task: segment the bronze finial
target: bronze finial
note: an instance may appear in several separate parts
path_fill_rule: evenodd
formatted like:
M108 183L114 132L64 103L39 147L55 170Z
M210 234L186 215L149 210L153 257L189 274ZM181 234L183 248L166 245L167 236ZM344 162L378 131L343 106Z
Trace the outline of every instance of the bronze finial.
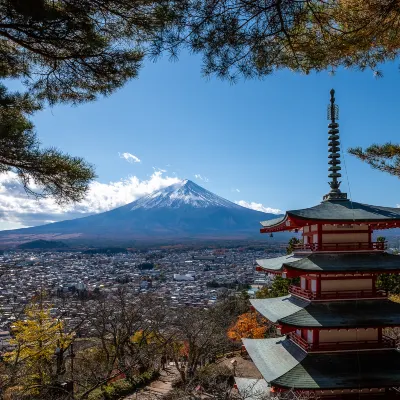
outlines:
M328 168L329 173L328 177L331 178L329 183L331 190L328 194L324 196L324 200L347 200L347 194L341 192L339 188L342 181L337 181L341 176L340 158L339 125L336 121L339 119L339 107L335 103L335 91L333 88L330 92L331 97L330 100L330 105L328 105L328 120L332 120L328 126L330 128L328 132L329 136L329 156L330 161L327 163L331 166Z

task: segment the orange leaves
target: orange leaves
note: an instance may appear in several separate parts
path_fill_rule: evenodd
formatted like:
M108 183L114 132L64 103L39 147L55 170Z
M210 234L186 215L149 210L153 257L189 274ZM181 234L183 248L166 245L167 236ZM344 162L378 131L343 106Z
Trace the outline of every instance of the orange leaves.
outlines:
M227 333L229 339L236 341L238 341L242 338L264 338L269 329L270 324L268 320L262 317L256 312L249 312L239 316L237 322L232 326L230 328Z

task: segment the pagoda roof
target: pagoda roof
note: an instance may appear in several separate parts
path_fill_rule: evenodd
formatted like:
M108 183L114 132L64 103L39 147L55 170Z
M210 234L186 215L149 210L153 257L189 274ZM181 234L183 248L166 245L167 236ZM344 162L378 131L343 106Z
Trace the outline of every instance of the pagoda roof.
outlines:
M381 223L378 229L385 229L386 223L393 222L400 222L400 208L384 207L364 204L350 201L351 200L330 200L321 202L319 205L305 209L293 210L287 211L285 215L281 217L261 222L262 227L261 232L267 232L289 230L300 228L315 222L336 223L369 223L376 224Z
M289 339L281 337L270 339L242 339L248 353L264 378L272 386L277 386L285 388L319 390L332 389L375 388L400 386L400 353L396 350L373 350L362 352L353 351L328 353L307 353Z
M396 271L400 270L400 256L386 253L312 253L305 257L297 257L293 255L286 256L268 259L262 259L256 261L258 265L267 271L282 273L284 269L289 269L310 272L324 272L328 273L341 272L369 272L392 271Z
M250 300L254 308L271 322L298 327L316 328L344 328L388 326L400 326L400 304L387 299L355 301L313 302L289 295L288 296L266 299L256 299Z

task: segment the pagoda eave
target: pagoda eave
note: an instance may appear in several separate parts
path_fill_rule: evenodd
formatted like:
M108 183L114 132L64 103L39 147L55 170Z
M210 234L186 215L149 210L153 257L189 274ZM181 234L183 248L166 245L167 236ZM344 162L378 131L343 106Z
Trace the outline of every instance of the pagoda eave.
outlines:
M282 334L292 331L296 328L311 329L344 329L400 327L400 304L387 299L381 299L367 300L358 303L351 300L342 300L334 301L314 302L291 295L281 297L265 299L250 299L253 309L272 322L283 327Z
M368 273L370 274L391 273L400 273L400 256L390 254L382 252L363 252L365 253L345 252L332 254L328 254L321 252L314 252L301 257L292 254L285 256L268 259L260 259L256 260L259 272L261 268L266 272L274 274L288 274L287 277L309 274L326 275L331 274L351 275Z
M353 225L368 225L374 230L382 230L400 227L400 221L398 220L393 221L381 220L370 220L366 219L364 220L342 219L329 220L325 219L312 219L295 217L288 214L282 219L282 221L275 225L260 227L260 233L269 233L298 230L302 229L306 226L319 225L328 225L345 226L350 224Z
M266 269L260 266L257 266L255 271L260 272L269 273L269 274L282 276L285 278L290 278L290 279L310 274L314 271L304 270L297 269L289 267L284 267L279 270L271 269ZM362 275L366 274L366 271L371 275L382 275L382 269L377 268L376 270L354 270L346 274L347 276L356 275ZM340 270L335 270L333 271L317 271L316 270L314 274L319 277L322 276L333 276L337 275ZM396 269L390 270L385 270L385 273L392 274L400 274L400 270Z
M244 346L265 380L272 386L284 389L305 390L318 390L376 388L399 386L400 366L400 353L396 350L389 350L353 351L330 353L308 353L285 337L271 339L243 339Z

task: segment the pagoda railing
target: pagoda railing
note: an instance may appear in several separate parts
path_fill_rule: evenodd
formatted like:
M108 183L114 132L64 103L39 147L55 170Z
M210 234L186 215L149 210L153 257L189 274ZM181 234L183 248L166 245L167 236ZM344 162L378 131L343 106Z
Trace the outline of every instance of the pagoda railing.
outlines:
M396 340L386 336L382 336L382 340L371 340L349 341L323 342L317 343L308 343L305 339L298 335L294 332L287 334L291 340L305 350L309 352L318 351L325 351L346 350L369 349L375 349L396 348Z
M387 242L350 242L346 243L318 243L298 244L293 247L295 252L303 251L312 252L325 251L329 252L350 251L383 251L387 249Z
M313 292L307 289L303 289L299 286L291 285L289 288L289 293L310 300L333 300L365 298L384 298L388 296L387 292L383 290L351 290L331 291Z

